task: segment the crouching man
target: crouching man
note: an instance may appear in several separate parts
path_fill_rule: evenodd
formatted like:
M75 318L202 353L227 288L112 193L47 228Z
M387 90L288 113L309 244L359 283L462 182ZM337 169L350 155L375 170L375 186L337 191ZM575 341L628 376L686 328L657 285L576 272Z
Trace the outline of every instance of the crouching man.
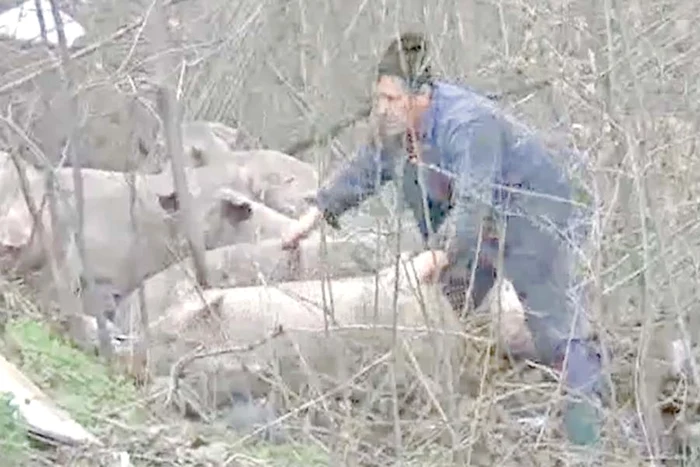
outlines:
M402 185L403 198L414 214L425 242L426 249L413 260L422 281L440 280L457 309L463 305L466 286L471 283L473 304L477 306L494 283L496 267L512 283L528 311L527 320L540 362L562 370L566 386L578 402L568 402L565 416L569 438L577 444L591 444L597 440L600 423L597 416L602 382L600 353L585 333L583 318L566 295L572 278L572 226L577 211L572 202L572 187L564 172L554 162L540 140L500 111L493 102L469 89L433 79L428 65L427 42L421 34L407 33L390 44L379 64L375 92L376 98L374 112L378 119L378 138L360 149L352 161L318 191L314 207L298 220L283 240L283 248L294 248L322 219L338 229L338 217L376 193L381 185L391 180ZM486 224L504 226L499 232L481 227Z

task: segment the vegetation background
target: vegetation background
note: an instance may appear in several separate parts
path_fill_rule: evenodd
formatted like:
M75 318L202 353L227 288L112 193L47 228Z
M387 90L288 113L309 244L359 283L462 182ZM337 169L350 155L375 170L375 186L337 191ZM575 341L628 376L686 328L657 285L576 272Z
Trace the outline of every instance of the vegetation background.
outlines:
M186 119L213 120L244 129L267 147L283 150L362 110L368 104L376 58L398 30L425 30L431 39L436 71L444 78L501 95L502 104L554 143L578 148L582 157L576 161L592 175L581 180L596 205L595 227L585 266L593 285L596 328L613 353L612 369L617 390L610 418L624 421L661 401L677 443L686 442L687 466L698 461L697 398L697 365L688 378L668 381L662 364L671 340L683 339L695 349L700 331L698 276L700 264L700 157L696 151L698 127L700 31L694 28L700 17L700 4L687 0L437 0L433 1L341 0L191 0L155 1L88 0L60 3L88 32L72 50L70 81L79 103L76 120L90 150L103 160L122 160L133 151L133 133L152 144L159 126L152 113L156 67L163 55L169 56L168 79L175 84ZM385 465L403 461L405 465L456 465L467 460L474 465L566 465L573 462L550 427L541 432L502 414L503 401L517 392L542 407L552 386L499 370L488 356L473 355L475 377L482 382L468 403L445 425L436 413L412 414L400 444L380 422L336 410L333 429L322 435L300 429L296 444L281 447L248 444L233 448L227 434L154 411L139 390L76 353L49 332L23 284L4 281L2 307L10 318L3 347L40 386L110 444L130 451L134 465L225 465L291 465ZM10 119L49 155L63 126L76 123L65 117L70 103L55 83L60 82L59 50L7 40L0 42L0 97L4 123ZM298 155L317 165L322 173L348 156L365 128L360 121L336 137ZM21 465L47 465L50 454L29 444L11 426L11 417L0 408L0 447ZM604 443L605 465L646 465L638 448L625 434L610 428ZM170 32L167 45L156 55L147 19L162 2ZM5 149L27 153L28 142L5 130ZM84 453L70 452L60 465L98 465L79 457ZM135 418L125 415L125 406L138 408ZM4 9L20 3L3 1Z

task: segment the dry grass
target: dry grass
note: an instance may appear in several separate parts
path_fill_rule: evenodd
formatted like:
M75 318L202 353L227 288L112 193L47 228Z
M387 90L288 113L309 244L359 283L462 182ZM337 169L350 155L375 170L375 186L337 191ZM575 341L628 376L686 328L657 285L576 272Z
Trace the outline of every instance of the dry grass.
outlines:
M700 5L690 0L572 1L521 0L409 2L316 0L239 2L183 0L170 8L173 62L180 65L171 74L188 117L241 125L271 148L282 148L358 110L367 101L372 63L394 33L410 26L428 30L434 44L438 73L487 91L526 88L528 83L546 79L550 85L538 91L510 94L503 104L555 143L572 145L586 154L583 164L592 176L581 180L598 206L594 233L584 266L593 285L595 326L615 354L611 366L617 396L610 408L611 421L645 410L664 395L672 395L682 424L692 426L697 418L697 380L662 382L665 344L678 336L696 344L700 326L698 304L700 158L696 152L699 92L694 72L698 69L700 34L693 26L700 18ZM391 361L371 366L371 359L358 365L367 371L348 381L349 374L300 394L285 394L285 406L301 408L285 421L297 440L331 457L333 465L463 465L568 465L573 461L555 423L541 430L517 423L516 407L540 410L553 400L557 385L543 380L542 372L506 370L485 348L472 348L466 353L462 381L446 381L447 370L403 382L394 390ZM142 105L136 118L132 106L153 96L148 77L153 61L145 33L138 27L77 61L85 133L102 160L118 158L130 151L133 131L148 139L155 127L153 114ZM145 454L134 459L135 465L221 465L197 463L195 436L164 415L155 413L145 426L125 426L107 439ZM78 16L90 33L84 44L98 40L147 12L151 3L98 0L77 7ZM38 107L36 81L2 93L3 109L12 101L14 117L35 139L60 116L60 110ZM5 41L0 89L39 68L47 53L37 49L23 50ZM639 452L613 426L608 428L603 445L605 465L646 465ZM362 124L325 145L301 155L322 169L337 162L351 150ZM340 381L367 397L366 406L348 406L323 392ZM262 454L238 455L239 465L308 465L289 452L271 461ZM214 458L230 458L237 448L227 445ZM308 421L321 422L326 429L310 429ZM56 80L56 73L45 73L41 81Z

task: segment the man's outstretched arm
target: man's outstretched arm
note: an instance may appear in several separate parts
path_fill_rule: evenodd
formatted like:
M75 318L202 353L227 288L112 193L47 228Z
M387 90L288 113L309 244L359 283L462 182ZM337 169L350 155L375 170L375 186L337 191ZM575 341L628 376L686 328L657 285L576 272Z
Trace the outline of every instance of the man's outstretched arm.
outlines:
M301 218L296 221L291 229L283 238L282 245L284 249L294 249L302 238L306 237L323 218L334 228L340 228L338 218L348 210L359 205L363 201L377 192L378 188L393 177L393 172L388 153L371 145L367 145L360 148L356 155L348 162L308 200L312 206Z
M331 179L318 190L312 202L329 224L335 228L339 228L338 218L349 210L357 206L365 200L375 194L384 183L391 179L393 175L387 153L372 145L367 145L360 148L355 156L338 171L333 175Z

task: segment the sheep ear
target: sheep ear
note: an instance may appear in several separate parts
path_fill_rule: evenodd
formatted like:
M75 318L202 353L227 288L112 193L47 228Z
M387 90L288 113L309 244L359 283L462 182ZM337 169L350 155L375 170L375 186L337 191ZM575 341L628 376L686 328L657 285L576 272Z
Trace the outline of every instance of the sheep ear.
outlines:
M204 153L202 149L193 146L190 151L190 156L193 162L194 167L201 167L205 165Z
M150 149L146 143L143 139L143 138L139 137L137 141L137 147L139 152L142 157L146 157L151 153Z
M202 310L201 308L200 315L203 317L212 317L220 319L222 316L222 312L224 300L224 294L218 296L208 303L203 303Z
M304 192L302 195L302 200L307 204L312 205L315 203L317 196L317 190L309 190L311 191Z
M251 218L252 214L252 207L250 203L246 201L238 201L223 199L221 202L221 207L222 217L227 220L230 224L235 225L241 222L243 222Z
M7 245L0 242L0 264L3 260L7 260L13 263L18 260L19 256L21 252L21 248L14 245Z
M158 195L158 201L163 210L170 214L177 212L180 208L179 203L179 199L176 192L173 192L168 195Z

